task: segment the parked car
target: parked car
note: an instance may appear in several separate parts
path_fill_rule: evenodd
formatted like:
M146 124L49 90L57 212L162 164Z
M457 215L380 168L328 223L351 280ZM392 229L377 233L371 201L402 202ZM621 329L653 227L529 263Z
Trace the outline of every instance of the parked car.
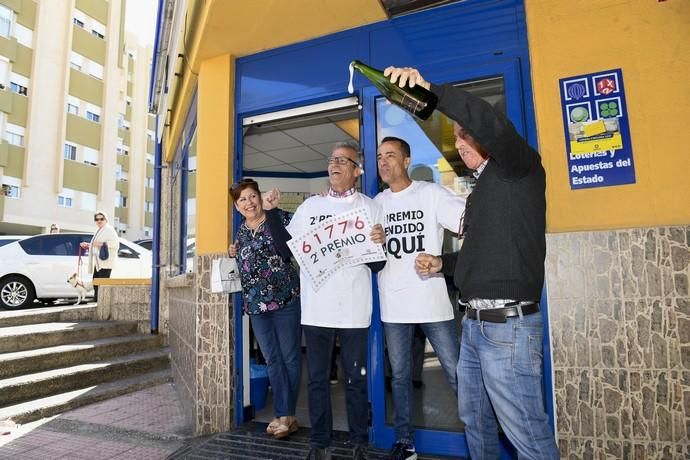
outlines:
M17 240L0 247L0 307L11 309L21 308L31 305L34 299L48 301L60 298L78 298L78 292L68 283L68 279L75 271L84 282L91 283L93 273L88 273L88 250L80 250L80 242L90 242L92 234L70 233L38 235ZM111 275L114 278L147 278L151 276L151 255L149 250L120 237L118 259ZM78 266L81 254L81 267Z
M186 272L193 272L194 270L195 241L195 238L187 238L186 257ZM137 244L147 249L152 250L152 239L148 238L133 241Z
M18 240L21 239L26 238L26 236L16 235L0 235L0 247Z

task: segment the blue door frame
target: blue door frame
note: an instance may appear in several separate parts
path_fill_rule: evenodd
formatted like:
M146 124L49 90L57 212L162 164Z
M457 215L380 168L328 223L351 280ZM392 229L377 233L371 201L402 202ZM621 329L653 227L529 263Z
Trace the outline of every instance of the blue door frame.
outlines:
M504 78L507 114L520 133L529 138L530 124L526 118L525 93L521 79L521 66L518 58L511 58L504 61L463 68L449 69L439 72L434 72L435 76L442 76L442 81L461 82L499 76ZM380 317L379 302L377 294L374 298L372 322L370 330L369 381L369 397L372 409L372 425L370 431L370 440L376 447L388 449L394 441L394 431L392 426L385 423L383 332ZM376 126L375 99L381 95L375 88L370 86L362 88L359 95L362 107L360 142L364 153L365 173L362 179L363 193L374 197L378 192L376 156ZM468 453L464 434L434 430L420 429L415 432L415 441L418 451L433 454L466 457ZM237 384L235 420L238 424L245 420L243 394L242 321L241 301L239 295L234 295L236 336L235 347L236 364L235 371ZM548 322L548 308L545 292L542 297L542 314L544 318L545 330L543 346L544 358L544 383L545 405L553 427L553 400ZM236 124L234 180L242 177L242 120L245 115L240 113ZM504 438L502 458L514 458L514 451ZM305 106L313 102L306 102L293 107ZM376 280L373 276L374 289L377 293ZM235 212L235 224L240 222Z

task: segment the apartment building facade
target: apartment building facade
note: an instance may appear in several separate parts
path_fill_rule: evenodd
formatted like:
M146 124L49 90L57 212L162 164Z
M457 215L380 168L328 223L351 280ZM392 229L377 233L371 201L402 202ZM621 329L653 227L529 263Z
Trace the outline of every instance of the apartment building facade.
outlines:
M148 235L146 190L149 185L149 227L151 221L153 178L153 124L149 125L146 107L151 50L124 32L126 0L79 0L63 2L40 0L0 0L0 125L2 141L0 145L0 234L35 234L46 230L54 222L63 230L88 231L93 229L92 214L98 209L109 213L113 224L123 236L134 239Z

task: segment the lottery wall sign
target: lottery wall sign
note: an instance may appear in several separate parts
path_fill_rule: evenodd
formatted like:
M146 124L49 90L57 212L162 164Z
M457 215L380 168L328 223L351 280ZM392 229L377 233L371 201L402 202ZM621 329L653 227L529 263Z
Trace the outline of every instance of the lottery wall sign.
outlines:
M631 184L636 182L626 102L621 68L602 72L566 78L559 80L569 174L570 188L575 189Z
M291 239L287 244L301 268L309 277L314 289L318 290L330 277L334 273L344 267L366 263L386 260L382 245L372 243L369 237L372 226L365 208L361 207L329 218L312 227L304 234Z

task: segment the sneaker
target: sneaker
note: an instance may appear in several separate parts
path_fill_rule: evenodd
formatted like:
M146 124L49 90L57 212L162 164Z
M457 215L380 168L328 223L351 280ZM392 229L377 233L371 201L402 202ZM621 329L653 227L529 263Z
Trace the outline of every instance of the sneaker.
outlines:
M415 460L418 458L413 444L408 441L397 441L394 446L387 460Z
M358 445L354 447L353 456L353 460L368 460L368 450L367 446L363 445Z
M331 460L331 456L328 449L311 447L306 460Z

